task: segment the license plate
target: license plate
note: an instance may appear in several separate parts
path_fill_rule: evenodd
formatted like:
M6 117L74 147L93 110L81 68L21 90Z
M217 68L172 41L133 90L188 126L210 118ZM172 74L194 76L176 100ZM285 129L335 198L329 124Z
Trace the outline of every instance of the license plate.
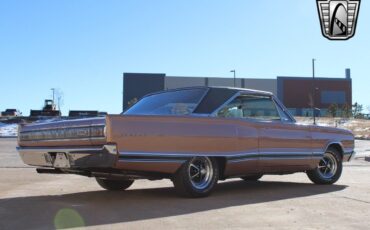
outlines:
M57 153L54 161L53 166L56 168L70 168L70 164L69 160L66 155L65 153Z

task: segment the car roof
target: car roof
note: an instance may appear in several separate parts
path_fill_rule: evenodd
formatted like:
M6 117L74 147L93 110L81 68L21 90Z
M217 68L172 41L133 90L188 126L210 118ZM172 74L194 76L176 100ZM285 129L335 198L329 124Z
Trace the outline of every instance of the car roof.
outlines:
M194 86L190 87L185 87L170 89L165 90L152 93L148 94L143 97L146 97L152 95L159 94L167 92L176 91L186 90L197 89L207 89L224 90L228 90L233 91L236 93L241 92L239 93L246 94L254 94L270 96L274 95L271 92L245 88L230 87L214 86Z
M209 87L207 88L222 89L226 89L235 90L236 92L238 91L242 93L248 94L252 94L269 95L274 95L271 92L258 90L246 88L229 87L219 87L213 86L215 87Z

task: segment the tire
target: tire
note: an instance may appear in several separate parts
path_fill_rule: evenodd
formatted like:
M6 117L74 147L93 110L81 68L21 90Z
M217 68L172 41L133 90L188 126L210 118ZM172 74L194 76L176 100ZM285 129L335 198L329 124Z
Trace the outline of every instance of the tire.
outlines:
M217 183L219 176L219 167L217 162L215 159L207 157L194 157L183 164L179 170L175 174L173 178L173 182L176 190L179 195L186 197L190 197L194 198L205 197L210 195Z
M243 180L248 182L253 181L258 181L261 177L262 179L263 174L256 174L258 175L246 176L240 178L243 179Z
M107 190L112 191L124 190L130 187L134 182L134 180L112 180L100 178L96 178L97 183L103 188Z
M309 178L313 183L322 185L333 184L338 181L341 175L343 166L342 163L342 159L340 154L337 150L333 148L329 148L325 153L323 157L320 161L318 166L314 169L306 172Z

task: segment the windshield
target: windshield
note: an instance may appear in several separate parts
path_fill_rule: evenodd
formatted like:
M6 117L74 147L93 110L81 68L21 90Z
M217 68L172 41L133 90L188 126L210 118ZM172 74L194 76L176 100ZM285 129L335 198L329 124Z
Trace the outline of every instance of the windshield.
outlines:
M165 93L154 94L143 98L124 113L128 115L187 115L193 112L207 91L207 88L199 88L197 89L188 89L173 91L163 92Z

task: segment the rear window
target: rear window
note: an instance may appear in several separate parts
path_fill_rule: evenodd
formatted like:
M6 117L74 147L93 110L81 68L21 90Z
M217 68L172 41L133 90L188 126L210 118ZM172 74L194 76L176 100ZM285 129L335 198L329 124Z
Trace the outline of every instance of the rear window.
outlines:
M207 88L202 88L198 89L188 89L173 91L164 92L164 93L155 94L145 97L126 111L124 114L131 115L186 115L191 114L200 102L203 97L207 92Z

